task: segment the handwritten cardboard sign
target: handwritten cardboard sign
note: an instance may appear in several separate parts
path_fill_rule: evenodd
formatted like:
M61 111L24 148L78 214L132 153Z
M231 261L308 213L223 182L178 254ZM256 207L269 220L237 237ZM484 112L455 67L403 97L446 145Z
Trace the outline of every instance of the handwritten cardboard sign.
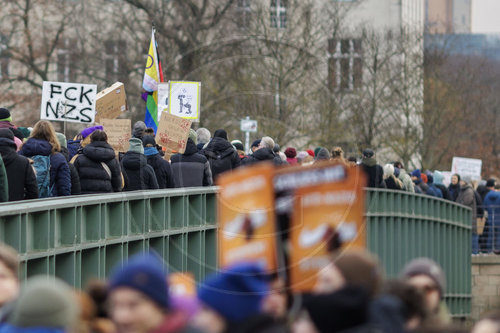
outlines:
M126 94L125 91L124 84L120 82L115 82L113 85L99 92L96 96L96 112L95 121L100 123L102 119L114 119L118 117L127 110Z
M117 152L127 152L129 148L129 140L131 137L131 119L101 119L102 126L108 137L108 142L113 148Z
M94 123L97 87L96 85L75 83L55 82L44 81L43 84L41 108L40 119L56 121L63 121L81 123Z
M254 167L238 169L220 176L218 182L220 189L218 199L219 233L218 237L219 263L222 267L241 261L254 261L260 264L266 271L273 271L277 268L276 233L276 223L274 209L274 196L272 184L273 166L265 163Z
M192 121L187 119L184 119L166 112L163 112L158 127L156 135L156 143L166 148L166 154L171 154L172 150L180 153L184 153L186 146Z

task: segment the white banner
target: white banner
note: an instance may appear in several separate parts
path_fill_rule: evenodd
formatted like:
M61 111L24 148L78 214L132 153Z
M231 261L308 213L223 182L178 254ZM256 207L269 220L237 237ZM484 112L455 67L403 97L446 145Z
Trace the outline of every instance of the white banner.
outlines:
M481 176L482 160L478 159L465 158L461 157L453 157L452 163L451 174L459 174L461 178L468 180L481 180Z
M200 82L181 81L169 81L168 112L173 115L186 119L190 119L196 122L199 121L200 98L201 84Z
M97 88L97 85L73 83L55 82L44 81L43 86L40 119L56 121L64 121L89 124L94 123Z

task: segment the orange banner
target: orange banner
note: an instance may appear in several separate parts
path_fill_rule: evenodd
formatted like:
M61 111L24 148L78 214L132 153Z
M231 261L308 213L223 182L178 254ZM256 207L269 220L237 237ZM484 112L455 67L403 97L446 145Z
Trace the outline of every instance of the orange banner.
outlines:
M330 262L331 251L337 248L358 247L362 248L366 247L366 235L364 219L364 211L365 197L363 189L366 183L365 175L359 167L350 167L345 170L345 178L339 181L322 183L297 188L294 193L293 211L291 215L290 232L290 255L289 260L290 286L293 292L310 292L316 283L318 272Z
M218 242L219 266L224 267L233 263L244 261L256 261L262 264L267 271L274 271L277 265L276 254L276 233L274 203L274 194L272 182L274 166L264 163L253 167L237 169L232 172L221 175L218 180L219 189L218 204L219 227Z

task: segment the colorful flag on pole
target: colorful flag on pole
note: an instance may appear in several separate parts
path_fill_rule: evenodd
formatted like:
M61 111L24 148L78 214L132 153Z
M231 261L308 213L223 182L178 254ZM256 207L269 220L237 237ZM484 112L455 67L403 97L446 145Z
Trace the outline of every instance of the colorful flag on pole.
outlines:
M158 56L157 45L155 38L155 31L153 27L151 41L148 53L146 67L143 82L143 88L146 93L142 95L146 102L146 107L145 122L146 126L153 128L156 133L160 115L157 108L158 100L157 95L158 83L163 81L163 76L161 72L161 64Z

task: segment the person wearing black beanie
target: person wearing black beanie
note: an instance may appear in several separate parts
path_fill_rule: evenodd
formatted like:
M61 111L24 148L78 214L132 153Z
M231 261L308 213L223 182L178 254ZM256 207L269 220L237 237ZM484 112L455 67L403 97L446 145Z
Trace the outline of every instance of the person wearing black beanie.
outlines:
M18 128L13 124L12 123L12 119L11 114L9 110L5 108L0 108L0 128Z
M214 132L214 137L201 152L206 157L209 162L214 182L219 175L225 172L230 171L240 166L241 160L236 150L233 146L227 139L227 133L224 129L219 129Z

